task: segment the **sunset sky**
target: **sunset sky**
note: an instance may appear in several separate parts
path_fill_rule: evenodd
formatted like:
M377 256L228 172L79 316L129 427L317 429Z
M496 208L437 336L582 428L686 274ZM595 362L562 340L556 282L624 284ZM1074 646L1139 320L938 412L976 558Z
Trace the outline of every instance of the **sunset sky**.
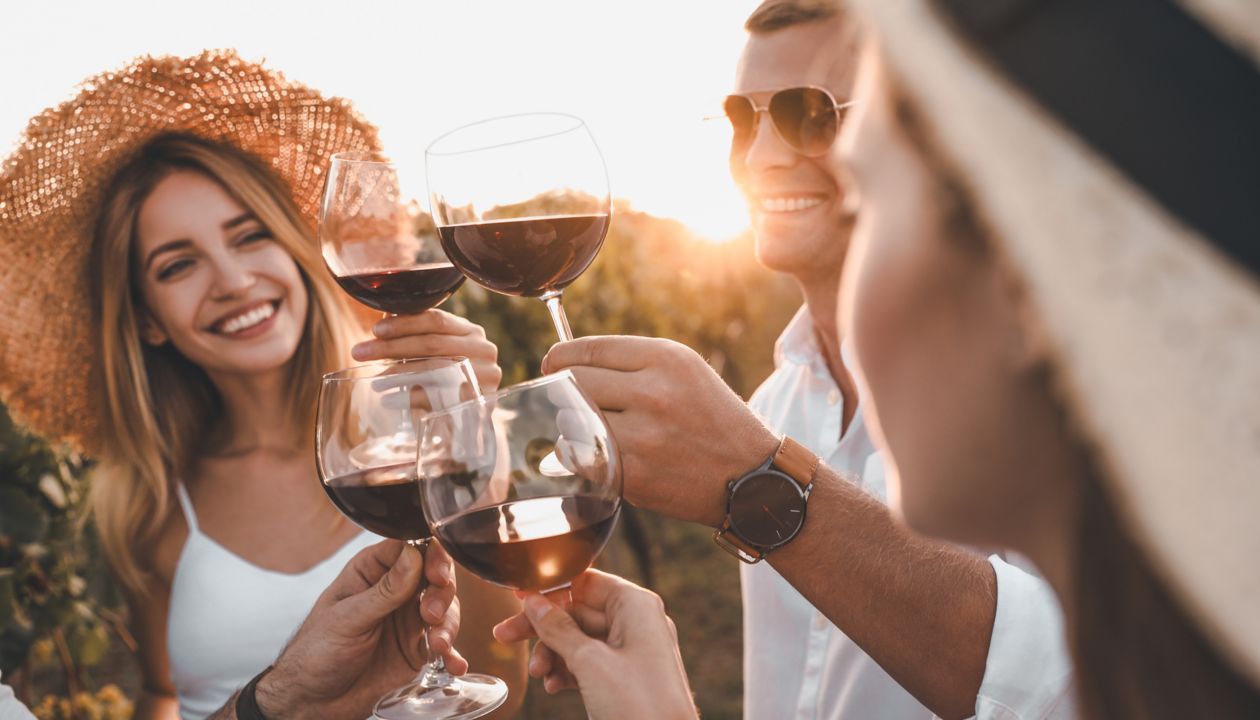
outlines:
M730 89L743 34L742 22L758 0L642 0L618 2L582 0L338 1L283 2L223 0L195 4L133 0L90 2L46 0L7 4L3 11L4 42L0 44L0 150L7 155L32 114L72 96L75 84L97 72L118 67L139 54L191 54L207 48L235 47L246 59L262 60L296 80L349 99L380 128L386 149L400 164L406 189L427 208L423 158L424 146L445 131L480 118L543 109L570 112L585 119L604 152L614 196L628 199L635 208L680 220L715 242L727 239L748 226L745 208L726 172L726 123L702 119L719 112L721 99Z

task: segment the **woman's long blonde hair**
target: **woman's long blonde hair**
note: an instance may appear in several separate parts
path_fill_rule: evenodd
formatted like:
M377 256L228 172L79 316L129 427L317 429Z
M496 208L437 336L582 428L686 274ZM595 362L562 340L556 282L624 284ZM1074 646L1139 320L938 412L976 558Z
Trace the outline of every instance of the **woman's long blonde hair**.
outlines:
M144 315L134 257L137 218L142 203L161 180L177 170L192 170L215 180L263 224L296 261L310 299L303 334L289 367L287 392L295 443L312 430L320 375L348 363L350 346L358 337L358 327L341 292L324 269L311 229L298 210L287 184L261 162L237 148L188 135L168 134L149 142L115 176L105 196L94 232L90 271L98 354L93 385L101 411L102 451L92 490L92 505L106 555L126 590L143 595L152 572L150 549L175 510L174 483L190 469L223 418L219 394L205 372L170 345L151 346L140 339Z

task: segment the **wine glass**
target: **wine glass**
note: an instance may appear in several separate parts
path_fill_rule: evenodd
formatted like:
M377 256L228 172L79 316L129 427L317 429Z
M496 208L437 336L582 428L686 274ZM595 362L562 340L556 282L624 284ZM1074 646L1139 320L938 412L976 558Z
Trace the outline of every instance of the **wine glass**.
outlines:
M464 276L447 258L436 235L418 234L413 226L413 214L402 200L396 167L384 156L374 153L336 153L331 158L326 178L319 220L319 238L325 264L340 286L352 297L363 304L386 313L416 314L437 306L453 294L464 281Z
M608 541L620 511L622 494L618 455L604 418L579 388L572 374L567 370L418 418L418 462L422 501L434 533L451 556L469 570L491 583L522 591L549 592L565 588L592 563Z
M394 438L405 417L408 429L427 412L478 398L481 394L470 362L463 358L429 358L398 361L383 361L329 373L322 378L317 415L316 445L318 473L325 489L336 506L355 523L376 534L409 542L424 554L431 537L417 482L416 439L413 434L406 443L380 442L382 438ZM468 674L459 679L447 673L442 659L429 653L429 662L415 680L383 697L375 707L375 717L385 720L445 720L481 717L501 705L507 697L507 684L492 675Z
M561 340L573 339L561 302L562 291L590 266L602 244L610 223L611 211L607 174L601 153L583 120L560 113L533 113L501 117L469 124L439 137L426 149L426 165L432 212L447 258L474 282L499 293L543 299Z
M411 212L402 200L397 169L383 154L351 152L333 154L327 171L319 220L319 236L324 263L339 285L353 298L369 307L391 314L416 314L441 304L463 284L465 276L448 261L436 236L416 233ZM391 446L382 453L414 454L414 431L407 415L394 434L378 438L377 444Z

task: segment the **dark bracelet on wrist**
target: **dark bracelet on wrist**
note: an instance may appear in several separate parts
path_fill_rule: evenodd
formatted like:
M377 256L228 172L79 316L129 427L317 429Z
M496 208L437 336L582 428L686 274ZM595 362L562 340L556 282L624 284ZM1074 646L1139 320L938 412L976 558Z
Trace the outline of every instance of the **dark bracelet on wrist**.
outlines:
M273 669L274 665L268 667L251 679L238 695L235 707L236 720L268 720L262 712L257 703L256 690L258 683Z

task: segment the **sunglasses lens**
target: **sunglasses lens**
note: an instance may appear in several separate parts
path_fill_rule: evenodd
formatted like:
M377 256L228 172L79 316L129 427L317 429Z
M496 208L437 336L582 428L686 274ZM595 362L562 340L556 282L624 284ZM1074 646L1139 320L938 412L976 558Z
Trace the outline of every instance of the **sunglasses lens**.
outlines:
M785 141L802 154L809 156L821 155L830 147L835 139L838 127L836 107L830 96L818 88L793 88L780 91L771 98L769 111L776 128Z
M732 147L732 152L742 152L749 144L753 135L756 117L756 111L752 102L749 98L737 95L731 95L726 98L724 105L724 111L733 128Z

